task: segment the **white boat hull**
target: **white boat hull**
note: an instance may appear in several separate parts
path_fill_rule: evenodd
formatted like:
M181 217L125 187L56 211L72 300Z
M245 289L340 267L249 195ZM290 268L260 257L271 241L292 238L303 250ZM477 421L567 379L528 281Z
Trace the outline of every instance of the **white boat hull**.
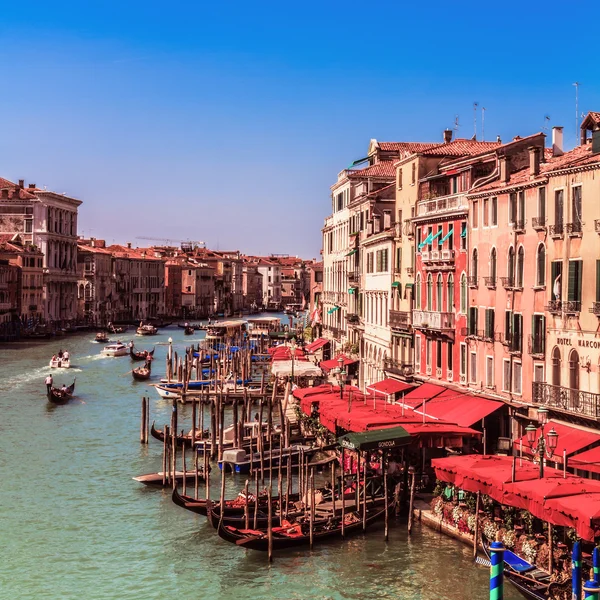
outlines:
M54 360L51 360L49 364L50 368L59 368L66 369L70 368L70 360L58 359Z

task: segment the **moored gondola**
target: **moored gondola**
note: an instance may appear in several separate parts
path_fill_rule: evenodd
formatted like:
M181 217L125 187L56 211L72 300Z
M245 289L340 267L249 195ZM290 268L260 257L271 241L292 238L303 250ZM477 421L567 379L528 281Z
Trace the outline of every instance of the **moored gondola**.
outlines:
M504 558L504 576L519 592L523 597L529 600L548 600L548 598L563 597L555 594L570 590L570 586L569 582L564 583L552 582L551 577L549 573L528 562L509 550L505 550L503 554ZM491 560L489 549L486 544L482 540L482 545L484 552L489 560Z
M138 352L134 350L134 346L130 344L130 356L132 360L137 361L147 361L148 359L152 359L155 351L155 347L150 351L143 350Z
M138 476L131 478L134 480L145 485L150 486L166 487L172 485L168 481L168 476L163 476L163 472L159 472L157 473L151 473ZM195 480L195 471L189 471L185 473L185 478L186 482L191 482ZM175 479L178 483L182 483L184 479L184 473L181 471L175 471ZM205 481L204 470L199 470L198 477L200 481ZM166 482L163 484L163 480Z
M285 521L281 527L272 527L272 546L273 550L296 547L310 544L309 522L307 518L302 521L298 520L292 523ZM219 537L227 541L243 547L267 552L269 543L267 529L240 529L219 523L217 530ZM322 542L331 539L342 538L341 517L321 519L313 523L313 544ZM396 502L391 501L386 508L381 502L376 502L367 509L366 527L384 518L386 510L392 510ZM344 528L344 537L363 531L363 522L360 513L349 512L345 515Z
M147 360L144 366L132 370L132 375L134 380L140 381L144 381L149 379L151 375L151 366L152 362L151 360Z
M195 331L194 327L190 326L186 326L184 329L184 335L192 335L196 332Z
M69 401L73 396L75 385L76 380L74 380L72 384L64 389L56 388L52 387L47 393L48 400L53 403L58 404L63 404Z

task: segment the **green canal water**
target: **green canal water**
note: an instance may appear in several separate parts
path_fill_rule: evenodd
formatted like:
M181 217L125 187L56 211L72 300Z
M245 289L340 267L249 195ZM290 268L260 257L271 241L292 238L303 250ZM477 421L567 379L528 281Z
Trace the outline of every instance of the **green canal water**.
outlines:
M381 528L343 543L319 546L313 551L288 551L276 555L273 564L267 564L265 554L236 547L219 539L204 518L173 505L168 492L144 487L130 477L160 470L162 446L153 439L148 446L139 444L140 398L145 393L151 397L151 418L161 425L169 421L171 407L142 382L132 382L130 357L106 358L99 355L102 345L91 342L95 334L88 332L48 341L0 347L0 536L0 599L118 599L207 598L219 600L330 599L474 600L488 598L488 570L472 565L469 551L451 540L418 526L409 540L402 525L393 525L388 543L384 542ZM61 346L71 351L72 370L53 373L56 385L69 384L77 377L76 398L65 406L51 406L44 397L48 360ZM157 346L153 368L154 380L164 375L167 340L171 335L177 350L202 337L202 333L184 339L182 330L171 326L152 338L134 338L138 348ZM227 480L230 495L243 487L243 478ZM211 490L218 495L218 469L214 469ZM190 408L180 410L180 423L189 422ZM513 600L519 597L507 586L505 598ZM132 331L120 336L125 343L134 335Z

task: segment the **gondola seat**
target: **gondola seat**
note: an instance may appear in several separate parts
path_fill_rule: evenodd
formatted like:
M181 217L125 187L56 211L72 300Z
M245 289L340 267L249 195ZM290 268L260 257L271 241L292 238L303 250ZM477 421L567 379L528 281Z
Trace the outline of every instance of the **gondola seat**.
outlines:
M509 550L505 550L503 558L505 563L513 570L519 573L527 573L537 568L515 554Z

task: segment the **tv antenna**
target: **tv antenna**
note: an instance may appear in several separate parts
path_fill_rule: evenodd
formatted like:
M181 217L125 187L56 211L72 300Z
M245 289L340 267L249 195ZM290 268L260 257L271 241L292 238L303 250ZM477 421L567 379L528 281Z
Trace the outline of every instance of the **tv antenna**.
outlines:
M455 115L454 126L454 130L457 131L458 131L459 127L460 127L459 120L459 114Z
M485 121L485 114L486 108L484 107L482 107L482 141L485 141L484 127Z
M549 127L550 119L551 118L550 115L546 114L545 116L544 114L544 124L542 128L543 131L548 131Z
M579 120L578 99L578 92L580 83L579 82L575 82L574 81L573 86L575 86L575 117L576 115L575 123L576 125L575 136L576 141L578 137L578 132L579 126L578 124Z
M473 102L474 120L474 134L473 139L476 140L477 136L477 112L478 102Z

